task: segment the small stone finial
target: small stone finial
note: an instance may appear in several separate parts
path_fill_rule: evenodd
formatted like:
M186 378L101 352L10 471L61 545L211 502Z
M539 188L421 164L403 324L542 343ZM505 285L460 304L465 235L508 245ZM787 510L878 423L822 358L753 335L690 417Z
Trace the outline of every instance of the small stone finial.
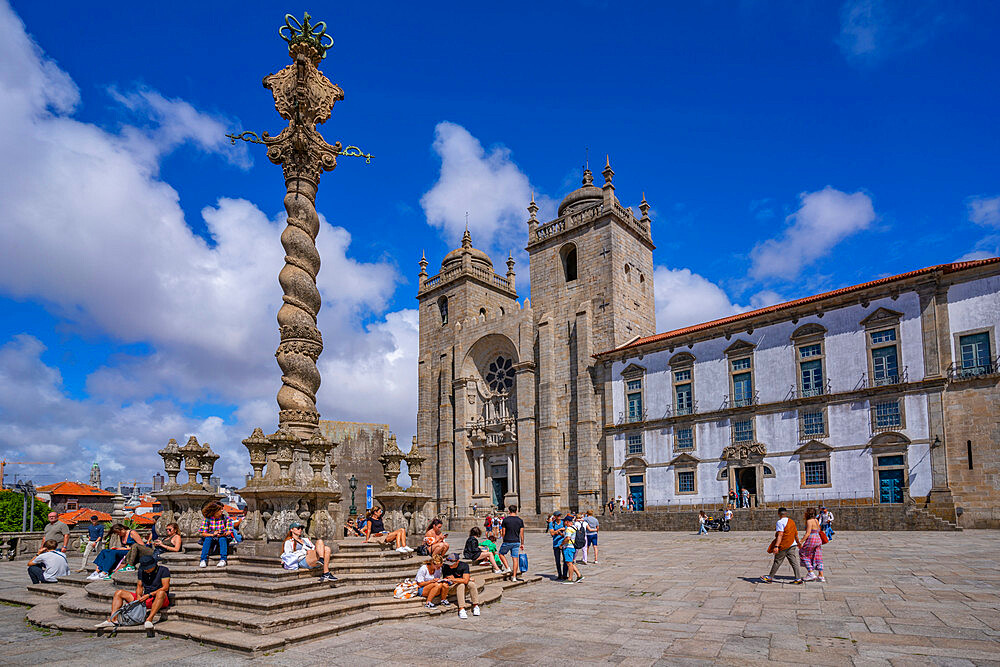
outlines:
M602 173L604 177L606 186L611 186L613 177L615 173L610 164L610 158L608 153L606 160L606 165Z
M508 268L508 276L514 273L513 268L515 264L515 260L512 256L512 251L509 251L508 257L506 261L506 264Z
M530 220L537 220L537 213L539 208L535 202L534 198L534 194L532 190L530 205L529 203L527 209L530 215Z
M648 212L651 207L646 200L644 192L642 194L642 200L639 205L639 208L642 214L641 220L644 222L649 222Z
M467 225L462 239L462 248L467 250L472 248L472 244L471 239L471 235Z
M593 184L593 175L589 168L585 168L583 172L582 184L585 186Z
M418 263L420 267L420 271L418 275L421 278L426 278L428 274L427 275L427 270L428 262L425 255L425 251L422 251L422 256Z

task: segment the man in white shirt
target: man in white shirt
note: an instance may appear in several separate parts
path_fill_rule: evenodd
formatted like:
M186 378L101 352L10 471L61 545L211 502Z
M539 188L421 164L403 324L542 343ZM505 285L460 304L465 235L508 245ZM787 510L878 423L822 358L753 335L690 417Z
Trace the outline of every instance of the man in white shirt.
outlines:
M598 539L599 523L598 519L594 516L593 511L588 510L583 521L585 528L586 541L585 548L583 552L583 563L586 564L589 549L593 545L594 553L594 559L593 564L598 565Z
M58 548L58 543L54 540L45 540L36 556L28 562L28 574L33 584L48 583L56 583L59 576L68 576L70 572L66 556Z
M818 518L820 522L821 529L826 535L828 539L831 539L833 535L832 524L834 517L833 513L824 507L821 507L819 516Z

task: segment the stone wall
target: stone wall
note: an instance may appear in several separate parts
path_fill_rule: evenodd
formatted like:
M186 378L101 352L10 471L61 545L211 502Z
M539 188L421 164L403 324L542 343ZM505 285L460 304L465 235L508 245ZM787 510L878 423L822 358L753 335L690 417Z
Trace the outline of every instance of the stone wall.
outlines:
M922 510L901 505L851 506L831 508L835 517L834 530L953 530L954 527ZM599 517L601 530L620 530L683 531L698 532L698 511L655 512L645 511ZM773 531L778 513L773 509L742 509L734 511L734 517L730 524L733 531ZM804 528L803 512L797 509L789 512L800 531ZM722 517L723 512L706 512L713 517Z
M355 496L355 502L359 515L365 511L366 485L371 484L376 497L385 487L383 469L379 461L389 430L389 425L325 420L320 420L319 427L323 436L334 442L339 444L334 450L334 460L336 464L334 474L341 487L340 516L344 519L348 518L351 499L349 480L353 473L357 481L357 490Z
M981 378L952 381L944 393L947 442L948 480L957 513L960 507L962 512L958 519L959 526L973 528L1000 528L1000 376L994 375ZM971 466L969 457L970 449L972 455Z

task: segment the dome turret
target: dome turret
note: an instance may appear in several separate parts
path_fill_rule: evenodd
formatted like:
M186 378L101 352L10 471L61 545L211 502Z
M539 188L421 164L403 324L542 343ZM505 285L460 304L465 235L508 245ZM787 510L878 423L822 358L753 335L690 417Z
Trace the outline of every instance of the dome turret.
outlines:
M557 215L561 216L565 213L571 213L578 210L592 206L603 201L603 195L601 189L593 185L593 179L592 172L586 167L583 173L582 186L568 194L562 201L558 208Z
M470 254L472 264L481 266L492 272L493 268L492 261L486 253L473 247L471 243L471 235L466 228L462 241L462 246L448 253L443 259L441 268L442 272L455 267L461 266L463 254Z

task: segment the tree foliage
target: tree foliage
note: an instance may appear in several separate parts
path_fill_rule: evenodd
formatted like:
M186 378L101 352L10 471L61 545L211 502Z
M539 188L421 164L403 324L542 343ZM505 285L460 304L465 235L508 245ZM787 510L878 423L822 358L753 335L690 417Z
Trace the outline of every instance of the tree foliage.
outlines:
M0 494L0 532L18 532L22 530L23 506L23 495L10 490L2 490ZM47 516L51 510L48 504L36 498L34 508L34 530L41 530L48 521ZM28 503L30 511L30 497Z

